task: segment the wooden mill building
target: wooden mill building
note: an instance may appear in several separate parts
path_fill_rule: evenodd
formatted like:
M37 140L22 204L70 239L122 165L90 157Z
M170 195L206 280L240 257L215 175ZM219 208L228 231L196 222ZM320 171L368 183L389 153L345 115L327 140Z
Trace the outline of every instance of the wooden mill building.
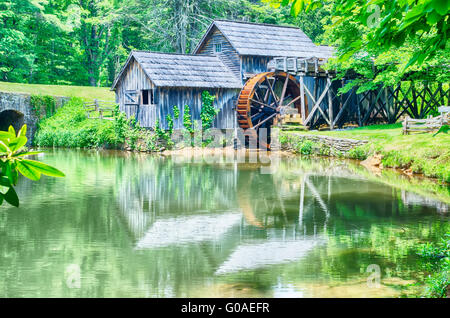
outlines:
M217 20L212 23L195 49L192 55L172 54L141 51L133 51L115 80L112 88L116 93L116 101L128 117L134 115L142 127L154 127L158 119L163 128L167 128L166 116L173 113L173 106L177 106L181 113L180 118L174 121L174 128L183 128L182 116L185 105L189 105L193 120L199 120L201 108L201 93L205 90L216 96L214 107L220 110L213 127L224 129L234 128L236 124L236 113L235 109L238 96L247 79L258 73L268 71L268 63L275 58L288 57L328 59L332 53L328 47L317 46L298 28L273 25L221 20Z

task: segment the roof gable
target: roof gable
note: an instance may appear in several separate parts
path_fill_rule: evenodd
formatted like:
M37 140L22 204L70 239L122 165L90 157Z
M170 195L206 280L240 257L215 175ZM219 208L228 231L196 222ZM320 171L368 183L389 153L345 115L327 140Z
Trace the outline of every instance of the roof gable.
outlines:
M202 39L194 51L196 54L215 26L223 35L240 55L248 55L278 57L303 57L308 58L312 57L325 58L331 57L332 51L316 45L312 41L300 28L274 25L222 20L217 20L212 23Z
M158 87L185 87L208 88L241 88L242 84L222 62L218 57L214 56L161 53L144 51L133 51L113 84L113 90L119 79L123 74L129 63L133 58L137 61L151 81Z

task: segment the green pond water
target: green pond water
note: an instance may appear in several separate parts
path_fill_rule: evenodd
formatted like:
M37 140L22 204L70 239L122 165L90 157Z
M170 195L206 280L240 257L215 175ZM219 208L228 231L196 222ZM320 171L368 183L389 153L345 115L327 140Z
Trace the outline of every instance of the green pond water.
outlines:
M22 207L16 208L4 205L0 207L0 297L396 297L421 295L425 273L416 252L417 244L438 241L449 228L449 206L433 195L423 195L424 189L405 177L374 176L357 164L315 158L309 159L291 156L281 158L272 173L268 173L267 164L229 162L213 163L178 155L169 157L103 151L51 150L37 158L66 172L66 178L43 178L37 183L22 178L17 187ZM449 188L437 187L440 198L445 198Z

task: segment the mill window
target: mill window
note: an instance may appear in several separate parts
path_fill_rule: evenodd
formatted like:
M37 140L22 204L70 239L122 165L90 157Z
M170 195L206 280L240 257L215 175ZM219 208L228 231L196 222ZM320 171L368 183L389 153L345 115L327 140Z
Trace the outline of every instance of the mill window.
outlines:
M154 104L154 95L152 90L142 90L142 105L145 105Z

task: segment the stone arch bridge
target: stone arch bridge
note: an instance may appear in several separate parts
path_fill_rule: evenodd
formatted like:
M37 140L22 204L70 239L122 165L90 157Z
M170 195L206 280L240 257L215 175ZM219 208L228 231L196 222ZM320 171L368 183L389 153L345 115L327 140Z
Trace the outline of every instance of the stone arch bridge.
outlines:
M28 142L30 145L35 133L39 119L30 102L31 96L30 94L14 93L0 92L0 130L7 130L11 124L17 132L25 123L27 126L27 134ZM66 97L55 97L56 101L56 108L64 103L69 99Z

